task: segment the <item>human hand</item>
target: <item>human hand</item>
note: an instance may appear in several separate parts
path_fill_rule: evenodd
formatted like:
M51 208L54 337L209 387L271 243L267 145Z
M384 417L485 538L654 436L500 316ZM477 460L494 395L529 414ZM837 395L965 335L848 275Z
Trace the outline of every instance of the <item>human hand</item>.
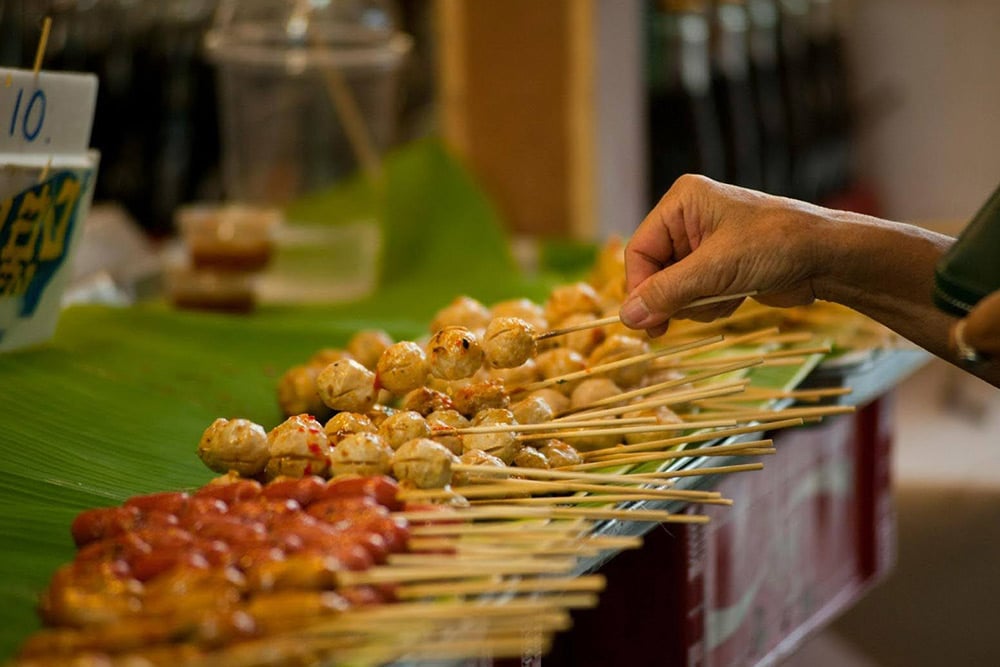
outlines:
M755 299L770 306L808 305L816 298L811 282L818 272L820 252L816 225L821 209L799 202L720 183L701 176L688 175L680 177L636 230L625 249L626 285L629 295L619 313L627 327L646 329L654 337L665 332L671 316L706 321L731 314L742 303L742 298L695 308L685 307L699 298L756 291Z

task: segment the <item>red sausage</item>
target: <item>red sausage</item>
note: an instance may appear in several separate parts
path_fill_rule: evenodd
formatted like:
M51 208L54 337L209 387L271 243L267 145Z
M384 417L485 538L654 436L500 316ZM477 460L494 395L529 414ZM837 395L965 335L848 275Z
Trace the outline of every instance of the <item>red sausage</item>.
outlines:
M134 507L144 514L155 511L177 515L182 513L186 508L191 496L185 492L161 492L131 497L123 503L123 507Z
M262 485L254 480L241 479L233 482L207 484L196 491L194 495L198 497L206 497L219 499L228 504L245 500L251 500L259 496L262 491Z
M315 500L326 487L325 480L318 476L310 475L300 478L292 478L276 480L264 486L262 493L264 497L271 499L291 499L297 501L301 507L305 507Z
M319 494L318 499L360 496L370 497L380 504L385 506L392 510L400 509L399 504L396 498L399 488L395 480L386 476L371 476L367 477L345 477L332 479L326 484L326 488Z
M71 525L71 533L75 544L79 547L94 541L124 533L134 527L138 519L140 513L138 509L133 507L108 507L86 510L77 515Z

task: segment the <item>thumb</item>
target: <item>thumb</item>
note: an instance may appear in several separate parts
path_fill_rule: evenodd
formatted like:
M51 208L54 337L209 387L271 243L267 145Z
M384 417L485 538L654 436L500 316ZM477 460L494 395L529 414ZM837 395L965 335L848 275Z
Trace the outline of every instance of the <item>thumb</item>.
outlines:
M677 312L701 296L717 294L710 285L692 279L691 262L682 261L661 270L648 277L633 289L624 303L619 313L623 324L631 328L640 329L654 329L665 323Z

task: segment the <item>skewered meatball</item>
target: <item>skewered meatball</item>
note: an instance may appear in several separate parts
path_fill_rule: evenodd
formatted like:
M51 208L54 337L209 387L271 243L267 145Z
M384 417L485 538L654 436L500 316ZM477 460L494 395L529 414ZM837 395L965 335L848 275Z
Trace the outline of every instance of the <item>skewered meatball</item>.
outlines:
M536 362L543 378L548 379L583 370L588 366L583 357L574 351L564 348L555 348L538 354ZM562 381L552 387L569 397L580 381L580 379L567 381Z
M315 352L308 360L306 365L312 366L320 370L332 363L347 359L353 359L352 355L345 350L336 348L324 348Z
M622 390L611 379L598 377L585 379L573 390L571 397L571 409L576 410L587 408L597 401L622 394Z
M470 465L491 466L501 468L505 468L506 464L499 458L482 450L475 449L464 452L459 458L459 463L465 465ZM480 481L485 478L479 473L459 472L454 472L453 481L456 486L464 486L469 484L474 481Z
M534 356L536 351L535 330L530 324L520 318L510 317L500 317L492 319L484 334L482 346L486 361L493 368L514 368L521 365Z
M575 283L554 288L545 304L545 315L550 327L559 327L566 317L573 314L580 313L596 316L602 310L600 298L592 286L583 282Z
M473 382L469 383L459 389L452 394L452 399L456 410L467 417L472 417L482 410L496 408L507 408L510 400L501 382L496 380L487 380L489 381Z
M217 418L203 433L198 446L198 455L208 468L217 472L224 473L232 470L245 477L252 477L262 473L270 456L267 441L267 434L262 426L245 419L229 419Z
M517 433L513 431L501 431L490 433L474 433L464 434L462 439L464 450L480 449L496 456L509 465L523 445L517 438ZM517 423L511 411L504 409L489 409L480 412L472 422L472 426L512 425Z
M413 341L400 341L386 348L377 363L377 371L378 385L397 395L402 395L423 385L427 378L429 370L427 357L423 349Z
M370 409L376 402L375 374L353 359L345 359L332 363L323 369L317 378L317 387L321 398L325 404L334 410L341 411L364 412Z
M457 457L442 445L429 439L419 438L405 443L393 454L391 463L393 476L403 485L419 488L444 488L452 482L452 464Z
M323 402L319 395L316 384L318 375L321 369L315 366L307 365L297 365L287 370L280 378L277 387L277 394L278 404L282 412L286 417L304 413L311 414L321 417L328 415L331 411Z
M541 379L541 375L538 370L536 361L533 359L529 359L523 364L514 368L504 369L500 368L488 370L487 377L500 380L508 387L515 387L529 384Z
M346 436L363 432L373 433L376 429L370 418L362 414L346 411L337 414L330 418L324 426L324 431L331 446L335 445Z
M435 377L447 380L456 380L470 377L479 370L483 362L483 351L475 334L467 328L458 326L447 326L433 335L427 345L428 357L431 374Z
M448 326L461 326L473 331L484 329L488 324L492 316L489 309L480 302L468 296L458 296L451 303L436 314L430 325L430 332L434 333Z
M618 434L598 434L578 436L572 435L575 429L563 432L562 439L580 452L585 452L614 447L622 443L622 436Z
M427 417L427 423L431 431L431 438L443 445L455 454L460 455L464 451L462 435L451 434L451 430L465 427L470 425L469 420L456 410L450 409L432 411Z
M649 347L646 342L637 338L615 334L610 336L593 351L586 361L590 367L612 362L640 355L649 351ZM651 361L647 360L642 362L630 364L607 372L606 376L612 379L619 387L632 387L638 385L643 379L649 367Z
M410 440L421 438L429 438L431 434L431 429L427 421L420 413L413 411L398 411L383 422L378 429L378 433L389 446L394 450L398 449L401 445Z
M301 477L307 475L324 475L329 469L329 444L321 424L311 416L302 414L290 417L266 434L269 457L265 471L269 480L282 475Z
M545 455L551 468L557 468L579 464L583 462L583 458L573 446L561 440L555 439L551 439L536 444L540 452Z
M366 412L366 416L372 421L373 425L377 428L389 417L393 415L397 410L380 402L375 405Z
M493 305L491 309L493 318L513 317L523 320L529 324L537 331L545 331L548 327L548 323L544 316L544 308L527 298L517 298L499 302Z
M541 396L535 395L531 395L512 405L510 408L518 424L537 424L550 421L555 417L555 412L549 403Z
M546 457L538 450L529 446L525 446L516 454L513 460L513 465L524 468L548 469L550 466Z
M552 408L555 414L559 415L570 409L570 400L568 396L553 388L547 387L531 392L527 397L539 397L545 400Z
M588 283L599 291L609 283L616 284L625 282L624 242L618 235L610 238L604 243L597 256L588 278Z
M675 424L680 424L684 422L672 409L664 405L655 408L643 409L638 410L624 414L623 417L656 417L656 425ZM674 435L679 435L681 431L674 433L664 432L650 432L632 433L626 434L625 439L627 443L634 444L653 441L671 437Z
M363 476L384 475L390 473L393 450L379 435L369 432L350 434L336 444L329 457L331 471L333 475L353 474Z
M360 363L370 370L375 370L377 364L384 351L393 344L393 340L385 331L377 329L360 330L352 336L347 345L347 351Z
M607 336L607 326L603 327L591 327L557 336L544 341L546 349L553 347L564 347L574 350L586 358ZM560 327L568 327L593 321L594 316L588 313L576 313L568 316L560 323Z
M454 409L454 404L450 397L442 392L431 389L427 387L420 387L411 391L404 396L401 403L400 408L404 410L411 410L426 416L435 411Z

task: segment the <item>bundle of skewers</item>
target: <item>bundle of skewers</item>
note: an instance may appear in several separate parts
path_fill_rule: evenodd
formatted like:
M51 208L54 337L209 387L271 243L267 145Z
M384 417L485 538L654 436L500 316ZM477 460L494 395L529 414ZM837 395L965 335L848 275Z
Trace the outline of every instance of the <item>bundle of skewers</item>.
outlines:
M759 435L852 410L844 405L809 405L845 393L846 389L777 390L753 386L751 370L768 365L801 365L830 351L807 331L786 332L773 325L721 332L690 327L655 340L623 326L615 316L625 291L620 244L606 247L588 280L557 287L543 304L519 298L487 306L469 297L458 297L435 315L424 340L394 340L384 330L359 330L342 349L322 349L281 376L275 397L286 419L268 429L246 417L218 418L204 429L196 453L220 477L200 489L134 497L120 506L82 512L72 526L78 557L56 573L40 604L46 628L27 640L19 663L102 665L379 664L404 659L513 656L544 653L552 634L569 626L569 608L594 605L604 580L581 572L580 559L639 546L639 538L601 535L594 527L605 521L699 524L709 520L694 509L701 504L732 505L719 492L680 488L679 479L760 470L759 457L775 453L774 442ZM745 295L710 297L706 303Z

